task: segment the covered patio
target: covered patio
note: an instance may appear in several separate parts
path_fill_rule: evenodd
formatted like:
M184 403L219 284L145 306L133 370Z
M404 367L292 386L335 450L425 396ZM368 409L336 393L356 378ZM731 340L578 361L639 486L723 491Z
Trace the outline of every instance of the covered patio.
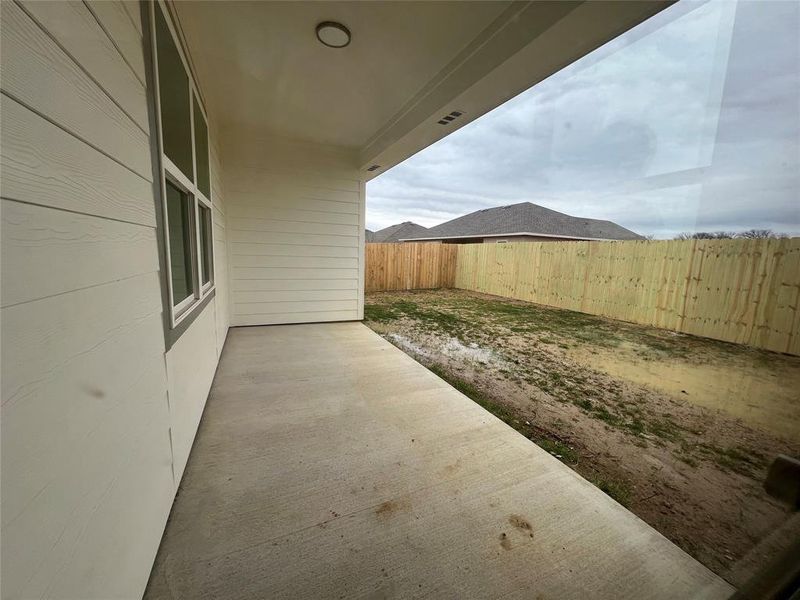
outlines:
M366 182L673 5L672 0L528 2L195 2L155 1L2 2L2 354L2 598L261 598L376 597L675 598L728 596L730 587L609 497L361 324L364 314ZM348 31L345 43L331 46L320 31Z
M182 598L319 598L388 597L487 598L720 598L730 596L732 588L605 494L359 322L237 328L230 331L200 427L168 523L145 596L149 599Z

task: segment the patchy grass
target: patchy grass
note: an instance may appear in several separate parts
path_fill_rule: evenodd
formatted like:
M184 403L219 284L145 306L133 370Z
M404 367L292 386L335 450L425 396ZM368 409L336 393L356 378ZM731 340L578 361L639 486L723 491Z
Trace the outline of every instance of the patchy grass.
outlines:
M533 437L533 441L543 449L563 462L572 465L577 464L579 460L579 454L574 448L560 441L544 438L539 438Z
M684 432L683 428L681 427L671 419L667 417L663 417L661 418L651 419L647 424L647 430L657 437L674 442L679 441L683 438Z
M398 315L390 306L378 304L366 304L364 308L364 314L365 320L375 322L386 323L398 318Z
M629 486L625 483L620 481L616 481L604 478L596 478L591 480L594 485L623 506L628 507L631 502L631 491Z
M444 310L425 308L412 301L396 300L388 304L365 304L365 320L384 323L403 318L411 319L423 325L430 330L437 331L463 339L467 323L451 312Z
M765 467L767 463L766 457L754 450L750 450L738 447L721 448L710 444L701 443L695 446L695 454L709 458L723 470L731 471L744 476L751 477L759 470Z
M437 331L466 341L469 337L469 325L474 320L464 317L464 313L472 313L476 321L481 322L476 312L485 311L481 318L494 317L506 323L512 321L515 330L535 329L538 333L547 332L537 338L538 343L564 347L561 335L565 335L563 328L578 328L571 331L572 338L584 343L612 345L620 344L622 338L609 334L607 321L588 315L533 305L479 299L475 298L471 303L447 302L439 303L436 309L427 308L411 300L394 300L388 303L368 304L364 310L368 320L386 322L397 319L410 319L427 331ZM569 402L585 411L589 416L638 439L638 445L647 446L643 439L652 438L663 441L677 442L683 439L685 433L678 424L666 417L643 412L633 404L619 403L614 409L609 404L589 398L595 391L585 375L569 373L565 371L551 370L543 376L522 366L522 379L561 402ZM518 429L514 423L515 415L508 414L503 404L493 401L472 384L449 373L434 365L432 370L493 414ZM675 346L654 338L648 351L676 356L682 353ZM729 468L742 470L741 461L714 455L715 462L728 464ZM512 381L518 380L516 375L506 370L502 373ZM558 337L553 337L555 325L562 328ZM568 451L554 451L559 456L570 456ZM535 440L540 445L549 443L545 439ZM568 458L564 462L573 462L578 459Z
M518 415L512 410L493 400L472 383L465 380L446 370L438 365L426 365L428 369L447 382L459 391L481 406L489 412L524 434L526 433L520 427L521 420Z
M365 308L366 321L386 322L402 318L414 319L462 340L477 321L483 327L498 333L534 334L540 343L552 345L565 349L581 345L614 348L626 343L637 348L636 352L644 361L668 358L691 358L702 360L707 352L740 357L747 354L749 360L768 362L772 353L725 342L691 336L623 322L578 312L525 302L482 295L459 297L440 292L422 291L401 292L406 299L397 299L399 293L385 292L371 293ZM438 294L435 310L414 301L415 296L428 299L432 294Z

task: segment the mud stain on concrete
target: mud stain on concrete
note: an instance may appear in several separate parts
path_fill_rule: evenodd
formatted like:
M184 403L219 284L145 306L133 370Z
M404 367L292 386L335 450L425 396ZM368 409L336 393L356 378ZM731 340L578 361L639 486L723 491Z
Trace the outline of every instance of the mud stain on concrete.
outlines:
M511 550L512 546L511 542L506 533L504 532L499 535L500 545L505 551Z
M521 516L516 514L510 515L508 520L510 524L527 535L532 538L534 537L533 530L532 526L528 520Z
M397 499L389 500L382 503L375 509L375 513L379 518L388 519L397 514L403 512L409 512L412 504L408 498L399 498Z

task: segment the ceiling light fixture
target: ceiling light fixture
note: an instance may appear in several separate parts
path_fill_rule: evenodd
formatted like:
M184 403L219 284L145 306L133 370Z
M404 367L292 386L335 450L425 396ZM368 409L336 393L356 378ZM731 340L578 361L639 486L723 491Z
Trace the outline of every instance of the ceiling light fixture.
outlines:
M351 36L350 31L343 25L339 23L330 21L326 21L318 24L316 28L316 36L321 43L329 47L336 48L342 48L350 44Z

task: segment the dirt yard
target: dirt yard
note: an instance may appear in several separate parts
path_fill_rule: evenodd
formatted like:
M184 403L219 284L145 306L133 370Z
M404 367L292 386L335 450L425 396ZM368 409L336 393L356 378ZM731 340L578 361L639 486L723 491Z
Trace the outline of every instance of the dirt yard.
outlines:
M740 346L523 302L455 290L413 292L380 292L367 295L365 311L366 324L595 484L714 571L737 585L771 553L759 542L787 521L789 510L766 495L762 487L768 465L777 453L800 455L800 358Z

